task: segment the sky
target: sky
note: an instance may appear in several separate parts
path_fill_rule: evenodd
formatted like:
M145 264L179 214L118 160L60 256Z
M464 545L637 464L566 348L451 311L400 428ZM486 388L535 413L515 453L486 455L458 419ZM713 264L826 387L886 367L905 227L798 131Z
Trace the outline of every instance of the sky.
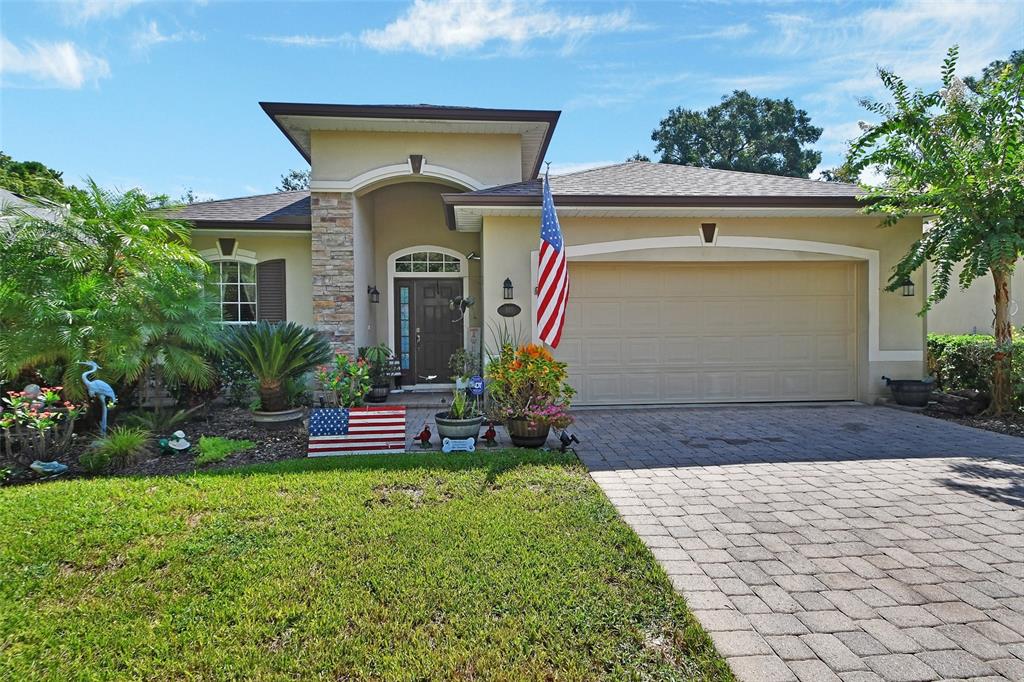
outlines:
M282 173L306 163L257 105L260 100L365 104L423 103L504 108L558 109L563 112L547 155L554 174L619 161L638 151L654 156L650 133L671 108L705 109L736 88L763 97L789 97L825 130L815 148L823 152L823 168L835 167L866 113L858 105L862 97L883 98L877 67L892 69L918 88L937 89L941 62L950 45L960 44L960 76L976 74L988 63L1024 46L1024 2L915 1L881 2L615 2L564 3L539 0L422 0L372 3L97 0L33 3L4 0L0 5L0 149L19 160L37 160L59 170L73 183L89 175L103 185L180 196L187 187L204 200L274 191Z

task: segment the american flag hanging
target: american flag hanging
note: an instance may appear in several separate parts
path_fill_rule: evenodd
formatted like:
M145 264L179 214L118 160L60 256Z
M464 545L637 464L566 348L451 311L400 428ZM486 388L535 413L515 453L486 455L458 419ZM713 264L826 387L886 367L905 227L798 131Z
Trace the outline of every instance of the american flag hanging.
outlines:
M543 195L540 236L537 319L537 327L540 339L554 348L558 346L563 329L569 290L568 272L563 247L563 241L547 174L546 172L543 182Z
M309 428L308 457L337 455L388 453L404 452L406 440L406 408L402 406L380 407L341 408L315 408L310 411Z

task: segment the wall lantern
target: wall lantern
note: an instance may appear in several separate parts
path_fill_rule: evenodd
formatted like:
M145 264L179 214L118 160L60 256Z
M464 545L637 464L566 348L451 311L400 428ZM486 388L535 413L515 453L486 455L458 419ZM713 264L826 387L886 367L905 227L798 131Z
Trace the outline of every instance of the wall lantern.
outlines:
M373 305L379 303L380 299L380 293L378 289L374 286L371 285L367 287L367 291L369 295L370 301Z
M913 297L915 294L915 286L913 282L910 278L905 278L901 283L901 289L903 297Z
M513 284L510 278L505 278L503 285L503 300L513 300Z

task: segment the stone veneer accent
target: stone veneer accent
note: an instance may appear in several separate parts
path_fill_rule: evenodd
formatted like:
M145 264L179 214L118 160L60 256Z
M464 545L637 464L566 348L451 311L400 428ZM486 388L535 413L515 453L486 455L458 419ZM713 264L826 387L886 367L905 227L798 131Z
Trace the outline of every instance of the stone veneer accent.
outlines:
M353 206L354 198L353 193L311 192L312 291L313 301L313 317L316 328L324 334L334 348L354 356L354 330L355 326L353 250Z

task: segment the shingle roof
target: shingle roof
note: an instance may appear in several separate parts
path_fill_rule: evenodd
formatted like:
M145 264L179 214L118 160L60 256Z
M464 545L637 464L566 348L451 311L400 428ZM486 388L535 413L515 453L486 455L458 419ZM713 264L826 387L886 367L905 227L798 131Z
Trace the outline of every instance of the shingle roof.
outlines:
M309 190L296 190L228 199L194 203L171 212L168 217L192 222L198 226L227 223L246 223L255 228L308 229L310 225L311 207Z
M805 197L854 198L863 194L862 190L854 184L825 182L809 179L658 163L630 161L551 177L550 181L553 194L570 196L635 197ZM459 198L484 197L539 197L542 191L540 179L463 193Z

